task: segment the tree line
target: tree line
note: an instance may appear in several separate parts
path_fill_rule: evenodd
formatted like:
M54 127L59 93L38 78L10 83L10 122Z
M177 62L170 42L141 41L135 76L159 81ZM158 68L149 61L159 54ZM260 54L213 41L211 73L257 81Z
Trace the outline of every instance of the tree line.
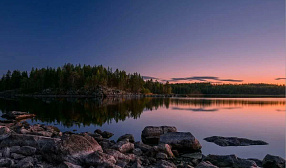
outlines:
M164 84L157 81L150 80L144 81L142 76L138 73L128 74L124 71L118 70L113 71L112 68L106 68L101 65L97 66L65 64L64 66L56 68L52 68L50 67L38 69L39 68L32 68L30 72L24 71L14 70L13 72L9 71L4 75L2 77L0 81L0 91L13 90L17 89L24 93L32 93L41 92L47 89L51 90L55 93L65 93L71 91L79 91L83 93L95 91L99 87L115 88L121 90L132 93L141 93L148 94L146 93L171 94L171 87L168 83Z
M205 95L214 94L240 94L259 95L285 95L285 85L266 84L260 83L262 84L221 84L201 83L176 83L178 84L173 84L171 85L173 93L176 94L201 94Z

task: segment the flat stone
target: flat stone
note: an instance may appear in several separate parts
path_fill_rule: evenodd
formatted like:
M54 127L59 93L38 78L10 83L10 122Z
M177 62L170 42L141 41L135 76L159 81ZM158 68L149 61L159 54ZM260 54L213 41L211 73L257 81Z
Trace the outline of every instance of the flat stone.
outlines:
M242 146L259 145L266 145L269 143L259 140L252 140L244 138L232 137L227 137L215 136L211 136L213 137L208 137L203 139L209 142L212 142L220 146Z

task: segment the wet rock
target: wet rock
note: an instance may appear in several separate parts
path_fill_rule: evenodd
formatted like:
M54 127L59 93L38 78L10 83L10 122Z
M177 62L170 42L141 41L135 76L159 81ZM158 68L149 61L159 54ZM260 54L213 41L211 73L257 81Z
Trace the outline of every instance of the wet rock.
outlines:
M218 168L218 167L214 165L207 161L206 162L204 161L200 162L195 168Z
M285 168L285 159L282 158L278 156L275 156L267 154L264 158L262 162L263 166L263 168Z
M165 160L160 160L158 163L157 161L156 168L177 168L175 164L172 163Z
M11 111L9 112L8 112L2 115L3 118L18 120L26 119L28 118L32 118L36 116L35 114L30 114L26 112L15 111Z
M220 146L242 146L259 145L266 145L269 143L259 140L252 140L244 138L230 137L213 136L211 137L205 138L203 139L209 142L212 142Z
M146 126L142 132L141 137L142 142L146 144L158 144L159 142L160 135L170 132L177 132L177 128L176 127L168 126L162 126L158 127L154 126Z
M202 147L197 139L189 132L170 132L160 136L160 143L172 145L172 149L177 149L178 151L189 152L193 152L200 151L201 147Z
M126 134L124 135L119 137L117 141L118 143L120 141L129 140L129 142L134 143L134 141L135 143L134 138L132 134Z
M117 150L123 153L131 152L134 148L134 144L130 143L131 142L124 140L126 141L120 141L114 145L113 144L112 148Z
M160 152L156 154L156 158L159 159L167 159L168 158L167 154L163 153L164 152Z

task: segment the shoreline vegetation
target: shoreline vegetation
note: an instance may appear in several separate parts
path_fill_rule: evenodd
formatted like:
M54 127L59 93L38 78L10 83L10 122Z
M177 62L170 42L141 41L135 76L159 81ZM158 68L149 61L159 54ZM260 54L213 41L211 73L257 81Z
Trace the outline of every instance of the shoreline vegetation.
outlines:
M95 97L103 98L108 97L204 97L272 97L285 97L285 85L263 84L213 84L209 82L195 83L170 83L167 81L164 83L152 79L146 80L138 73L128 74L124 71L117 70L113 71L110 67L106 68L101 65L99 66L65 64L64 66L56 68L50 68L50 67L38 69L33 67L30 72L15 70L13 72L9 71L0 79L0 97L12 97L16 96L21 97L88 97L94 98Z
M0 144L1 152L0 167L6 167L25 168L32 167L53 168L51 167L64 168L81 168L85 167L90 168L96 167L109 168L119 168L123 167L130 168L142 168L146 167L151 168L211 168L225 167L244 168L264 167L263 168L285 168L285 159L278 156L267 154L263 160L252 158L240 158L235 155L220 155L210 154L206 156L200 151L202 147L199 141L189 132L179 132L175 126L146 126L143 130L141 136L141 141L136 142L132 134L126 134L119 137L117 141L109 140L113 133L97 129L93 133L87 132L82 133L62 132L55 126L43 125L38 124L32 125L28 124L25 119L32 118L36 115L30 113L15 111L10 111L1 116L8 120L0 122ZM240 138L230 137L224 139L223 146L268 145L265 143L261 145L261 141L254 141ZM218 137L217 142L219 139L220 144L223 137Z

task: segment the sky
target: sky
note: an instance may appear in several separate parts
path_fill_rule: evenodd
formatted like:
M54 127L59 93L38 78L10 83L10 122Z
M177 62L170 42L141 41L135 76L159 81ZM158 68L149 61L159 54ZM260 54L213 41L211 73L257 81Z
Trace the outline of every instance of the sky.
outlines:
M45 0L41 1L33 0L1 0L0 5L0 74L6 73L8 69L29 70L33 67L56 67L64 65L65 63L99 65L120 69L130 73L138 72L146 78L152 77L162 81L168 80L172 82L199 82L204 81L230 83L268 83L281 84L285 83L285 4L284 0L184 0L177 1L171 0L88 0L81 1L69 0Z

